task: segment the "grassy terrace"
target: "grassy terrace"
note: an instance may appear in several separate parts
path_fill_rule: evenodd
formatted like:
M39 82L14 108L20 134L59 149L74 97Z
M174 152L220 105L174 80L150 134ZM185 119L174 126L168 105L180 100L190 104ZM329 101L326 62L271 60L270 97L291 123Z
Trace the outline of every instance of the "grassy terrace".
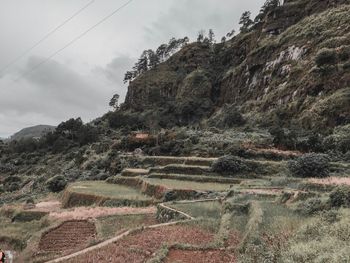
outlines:
M207 191L226 191L230 189L231 184L217 183L203 183L199 182L183 181L168 179L146 178L143 180L145 181L155 185L161 185L166 187L170 189L183 189L188 190Z
M198 217L219 219L221 216L221 206L220 202L216 201L206 201L208 202L204 202L190 203L180 202L172 204L169 204L169 206L176 209L186 213L192 216L193 217L200 218Z
M142 200L143 201L151 200L153 199L141 193L137 190L133 188L125 186L113 184L109 184L102 181L86 181L74 183L69 187L70 191L78 193L91 195L104 197L114 199Z

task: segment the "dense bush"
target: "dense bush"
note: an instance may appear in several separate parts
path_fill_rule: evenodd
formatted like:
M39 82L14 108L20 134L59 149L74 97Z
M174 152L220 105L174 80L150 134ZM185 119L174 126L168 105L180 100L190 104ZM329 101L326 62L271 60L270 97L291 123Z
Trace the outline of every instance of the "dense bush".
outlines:
M350 151L350 125L346 125L344 126L340 126L335 128L332 134L326 137L323 142L325 149L330 150L338 151L345 154L346 153Z
M98 138L98 129L88 124L84 124L80 118L76 119L71 119L60 124L58 126L55 131L47 134L40 141L41 145L45 148L49 148L56 153L64 151L74 146L81 146L95 142Z
M210 99L187 98L176 104L175 113L175 115L177 119L180 126L196 123L200 121L203 117L207 117L209 114L211 110L213 105Z
M142 120L139 116L139 114L126 112L120 111L116 111L114 112L110 112L106 115L110 127L116 129L125 128L133 130L142 128L145 126L143 121Z
M317 177L321 178L326 177L329 175L329 160L328 155L311 153L312 154L306 154L294 160L289 161L288 166L291 172L294 176L301 177Z
M315 58L315 62L318 67L321 67L327 65L332 65L336 63L337 59L337 54L335 50L335 49L324 48L320 50L319 50Z
M213 172L219 173L222 174L234 174L242 171L246 169L246 166L243 161L239 158L231 155L227 155L219 158L213 163L211 168Z
M22 139L18 141L16 140L10 142L8 146L10 151L13 152L17 153L30 152L36 151L39 147L38 140L30 138L25 138L27 139Z
M10 176L5 179L3 185L4 183L4 190L10 192L16 191L20 189L21 187L22 179L20 177L16 176Z
M215 114L209 119L208 123L210 126L214 126L218 128L232 128L232 127L244 125L245 123L246 122L238 108L233 105L224 105L220 111Z
M325 209L325 205L320 198L311 198L299 204L297 210L300 214L305 215L313 215Z
M349 211L342 211L336 216L336 220L333 219L335 215L332 210L324 214L316 217L309 221L303 226L302 226L289 242L287 247L283 249L281 258L277 261L272 261L272 262L295 263L317 262L321 263L322 262L333 263L350 262L350 250L348 249L350 246L350 222Z
M269 129L269 131L273 138L273 143L275 147L291 150L296 150L297 146L297 135L295 131L293 130L284 129L279 126L274 126Z
M331 207L337 207L335 208L344 207L350 208L350 188L345 186L341 187L339 187L330 193L329 200Z
M59 175L57 175L47 181L46 184L48 189L53 192L59 192L63 190L67 184L67 180L63 176Z
M350 46L346 45L348 46L342 46L338 48L338 56L341 61L348 61L350 58Z

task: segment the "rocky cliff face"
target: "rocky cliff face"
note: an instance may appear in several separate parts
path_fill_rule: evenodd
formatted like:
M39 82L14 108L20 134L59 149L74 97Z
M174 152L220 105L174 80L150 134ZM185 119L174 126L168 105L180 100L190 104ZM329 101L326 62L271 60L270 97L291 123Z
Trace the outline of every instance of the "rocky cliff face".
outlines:
M276 116L282 121L309 129L323 127L332 127L350 122L350 0L290 0L269 12L250 32L238 35L229 41L212 46L202 43L194 43L186 46L167 61L156 68L145 73L130 83L124 108L138 111L160 107L170 102L176 104L189 99L203 99L210 100L213 112L225 104L235 104L252 121L267 125L275 121ZM316 63L317 58L325 49L334 54L333 58L321 65Z

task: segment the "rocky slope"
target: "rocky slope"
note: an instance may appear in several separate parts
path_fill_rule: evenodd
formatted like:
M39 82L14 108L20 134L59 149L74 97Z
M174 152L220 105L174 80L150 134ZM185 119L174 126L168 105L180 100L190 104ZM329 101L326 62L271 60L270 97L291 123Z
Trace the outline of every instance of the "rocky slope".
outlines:
M239 107L249 120L269 127L277 122L289 125L294 125L308 129L329 128L350 123L350 1L346 0L289 0L267 13L264 18L247 33L241 33L225 43L216 44L212 46L204 43L193 43L186 46L164 63L138 77L129 86L124 108L133 111L143 111L147 109L163 108L170 103L180 104L187 100L196 100L210 108L209 116L226 104L232 104ZM317 64L317 60L325 49L334 55L330 59Z

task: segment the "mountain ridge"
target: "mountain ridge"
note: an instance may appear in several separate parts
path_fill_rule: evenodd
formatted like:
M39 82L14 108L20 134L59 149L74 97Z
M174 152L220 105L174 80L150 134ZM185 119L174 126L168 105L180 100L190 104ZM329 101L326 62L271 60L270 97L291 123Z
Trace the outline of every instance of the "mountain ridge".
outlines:
M16 140L27 139L33 139L42 137L44 135L49 132L53 131L56 127L51 125L37 125L33 126L24 128L10 136L8 140L12 141Z
M183 104L196 105L204 105L205 117L209 117L226 104L235 105L254 123L264 126L271 126L278 122L308 129L330 128L350 122L349 106L350 102L350 77L348 53L350 49L348 41L350 20L348 15L350 11L349 1L315 1L295 0L288 1L268 12L261 22L255 24L249 32L239 34L224 43L211 45L201 42L195 42L187 45L163 63L139 76L129 84L126 100L122 108L126 110L137 111L160 109L169 112L169 107L176 107L172 112L182 111ZM323 65L316 65L317 55L325 48L333 50L336 58L331 64L327 62ZM283 20L285 16L294 18Z

